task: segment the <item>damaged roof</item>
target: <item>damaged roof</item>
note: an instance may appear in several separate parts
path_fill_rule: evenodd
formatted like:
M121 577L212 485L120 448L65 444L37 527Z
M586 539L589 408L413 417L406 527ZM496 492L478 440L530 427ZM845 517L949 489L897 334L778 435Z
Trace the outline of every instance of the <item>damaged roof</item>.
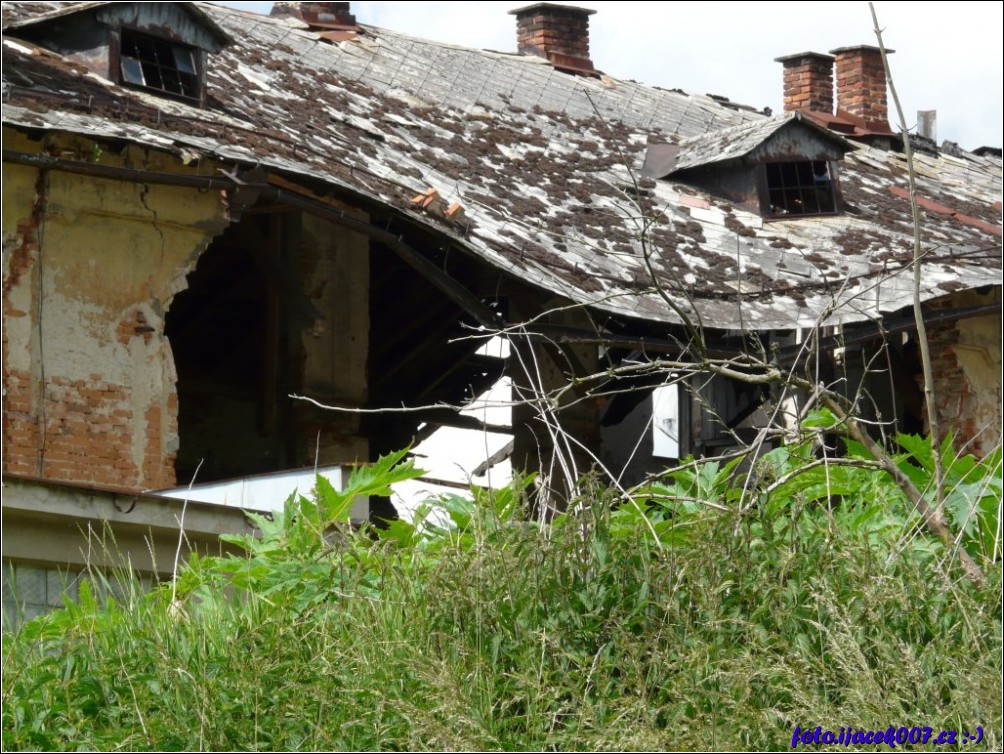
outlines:
M785 128L797 124L827 141L833 150L841 154L852 149L852 145L844 139L817 125L798 110L727 128L713 131L684 139L677 144L677 154L673 163L662 177L691 168L736 160L749 155Z
M743 150L749 138L723 139L724 128L747 136L790 123L711 96L669 91L604 75L594 78L569 75L538 57L463 48L361 24L364 35L335 44L297 20L272 18L207 4L195 5L234 42L208 63L208 108L200 109L120 86L7 33L8 26L53 10L54 3L4 3L3 118L5 125L32 131L58 130L178 152L188 164L200 156L266 169L388 207L433 230L458 248L527 283L612 315L677 324L682 315L721 329L767 329L861 321L901 309L912 302L912 223L904 155L860 144L840 162L840 183L847 210L842 215L769 220L685 183L643 178L640 172L649 143L719 142L722 152ZM915 156L926 243L922 297L1001 282L1001 159L965 153ZM429 214L411 200L430 191L464 208L461 221Z
M46 23L52 20L94 9L98 9L108 6L123 5L115 2L98 2L90 0L83 0L79 2L47 2L24 4L39 7L40 12L34 14L30 8L7 8L5 3L3 11L3 30L25 29L29 27ZM229 44L234 42L215 21L199 7L200 3L185 2L176 4L215 35L221 44Z

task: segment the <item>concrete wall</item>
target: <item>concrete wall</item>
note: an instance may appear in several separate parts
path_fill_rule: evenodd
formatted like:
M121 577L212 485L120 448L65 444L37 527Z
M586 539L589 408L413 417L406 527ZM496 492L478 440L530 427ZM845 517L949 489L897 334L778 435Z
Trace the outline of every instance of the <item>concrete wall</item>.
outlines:
M8 628L62 605L64 597L75 601L80 582L87 580L98 598L129 588L132 579L139 590L147 590L153 581L171 579L177 555L184 562L193 550L205 555L243 552L237 547L220 541L220 533L249 534L254 532L243 511L237 508L141 494L136 495L61 483L4 477L2 524L4 536L2 579L4 627ZM179 542L178 525L184 521L185 537Z
M167 487L174 484L173 457L178 445L176 378L170 346L163 334L163 319L174 295L185 287L185 277L207 245L228 223L220 193L103 179L5 164L3 200L3 301L4 471L130 489ZM175 157L133 146L113 155L85 138L50 134L42 144L12 130L4 130L4 148L26 152L43 151L64 158L159 171L213 173L216 166L184 167Z
M241 549L219 540L220 533L248 534L254 531L242 509L209 503L173 499L151 494L134 494L62 483L5 477L2 522L4 534L3 559L33 565L53 565L67 569L98 568L127 568L141 573L168 576L172 573L176 554L185 559L193 550L203 554L237 553ZM183 510L185 536L179 547L179 526Z

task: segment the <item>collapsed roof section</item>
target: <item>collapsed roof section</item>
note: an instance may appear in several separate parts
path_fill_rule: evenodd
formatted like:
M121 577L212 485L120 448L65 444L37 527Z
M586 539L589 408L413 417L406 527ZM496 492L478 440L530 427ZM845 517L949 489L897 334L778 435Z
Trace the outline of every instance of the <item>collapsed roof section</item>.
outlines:
M772 119L719 98L669 91L628 81L570 75L541 57L467 49L372 27L350 40L335 43L296 18L272 18L205 4L195 6L233 41L208 65L206 110L132 90L97 76L63 56L17 38L26 20L53 11L54 3L4 3L3 123L32 133L58 130L172 151L190 163L206 156L241 166L258 166L305 186L392 211L437 232L445 243L529 284L611 315L678 324L682 313L718 329L767 329L861 321L900 309L912 302L912 223L904 155L861 145L841 162L842 215L764 221L758 213L684 182L654 181L640 174L650 141L681 145L681 154L710 155L718 142L724 155L747 148L747 140L726 137L749 128L750 144L785 127L792 119ZM926 246L922 298L1001 282L1000 158L966 153L916 156ZM446 217L412 201L431 190L464 212ZM679 307L666 306L666 294L679 299Z

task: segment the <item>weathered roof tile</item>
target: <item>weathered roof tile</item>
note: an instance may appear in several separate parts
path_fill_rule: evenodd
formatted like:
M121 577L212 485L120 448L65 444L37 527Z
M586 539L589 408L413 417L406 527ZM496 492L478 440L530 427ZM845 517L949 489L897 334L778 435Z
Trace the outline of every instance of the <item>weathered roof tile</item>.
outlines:
M640 167L650 140L696 145L701 160L725 159L785 126L792 118L769 118L711 97L664 90L606 76L596 79L567 75L540 58L461 48L369 26L358 39L333 44L287 22L212 5L197 6L235 41L212 59L208 79L211 106L204 111L89 78L82 71L24 43L3 46L4 123L13 128L62 130L264 167L291 177L321 181L362 201L407 215L490 265L544 289L621 316L673 323L680 318L650 286L643 252L653 252L662 288L692 302L707 326L780 328L865 319L904 307L912 301L910 206L889 189L906 184L903 156L862 145L846 156L840 167L841 190L851 209L846 215L768 221L688 185L664 181L636 190L627 171ZM960 158L918 154L920 193L952 213L925 212L925 235L935 243L924 270L923 297L943 296L946 286L974 287L1000 281L1000 158L965 154ZM409 199L432 187L464 209L463 229L449 219L411 205ZM48 3L4 3L4 22L53 10Z

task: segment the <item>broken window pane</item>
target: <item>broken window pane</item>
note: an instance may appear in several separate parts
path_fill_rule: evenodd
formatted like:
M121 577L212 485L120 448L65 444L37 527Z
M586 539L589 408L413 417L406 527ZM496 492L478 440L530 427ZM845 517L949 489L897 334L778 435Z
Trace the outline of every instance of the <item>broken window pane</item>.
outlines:
M195 61L193 51L190 49L175 45L174 48L175 67L181 72L192 74L196 73Z
M195 49L161 39L134 30L123 29L121 33L120 49L122 82L188 99L199 100L201 91Z
M833 214L837 212L835 192L829 164L825 161L794 161L792 162L769 163L765 166L771 216Z
M145 86L146 84L143 74L142 66L139 60L123 56L121 59L121 67L122 81L141 86Z
M674 459L680 457L680 404L679 385L674 383L656 388L653 392L652 436L653 440L653 456L660 458L669 458Z

